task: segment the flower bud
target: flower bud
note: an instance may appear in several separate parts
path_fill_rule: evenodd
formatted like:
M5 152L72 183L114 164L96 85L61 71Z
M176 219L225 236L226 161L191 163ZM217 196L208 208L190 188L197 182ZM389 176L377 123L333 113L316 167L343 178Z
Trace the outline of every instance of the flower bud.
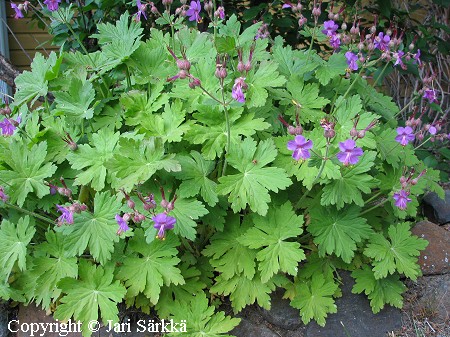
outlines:
M402 185L406 183L407 181L406 177L405 176L401 176L400 181L400 182Z
M222 79L226 78L227 76L227 72L226 68L220 67L218 68L216 68L215 75L217 78Z
M376 26L371 26L370 31L371 35L372 34L376 33Z
M358 138L360 139L365 137L366 131L364 130L360 130L357 135Z
M416 185L418 182L418 178L414 178L416 179L412 179L410 182L411 185Z
M241 61L239 61L237 66L237 70L240 72L244 72L245 71L245 67L243 62Z
M358 132L356 128L354 126L350 131L350 136L352 137L356 137L358 136Z
M410 51L412 51L415 47L414 43L411 43L408 48L409 48Z
M180 7L181 8L176 8L175 13L175 15L178 15L176 16L180 15L183 9Z
M333 17L334 21L340 20L339 19L339 14L337 13L336 14L335 13Z
M179 78L181 79L185 79L188 75L187 71L183 70L180 70L178 74Z
M350 44L351 40L351 37L349 35L345 34L342 35L342 40L343 44L347 45Z
M165 6L171 5L173 2L173 0L162 0L162 4Z
M244 66L245 71L247 72L251 70L252 66L250 61L247 61Z
M7 116L11 114L11 110L9 106L10 105L6 105L4 108L0 109L0 114L3 115Z
M129 213L125 213L122 218L123 218L124 221L127 222L129 221L131 217Z
M138 212L135 212L133 219L133 220L135 223L139 223L145 220L145 216L142 214Z
M421 132L419 132L416 137L417 137L418 140L421 141L424 139L424 134Z
M333 20L334 15L331 11L329 14L328 12L328 18L329 20Z
M190 62L188 60L184 59L180 59L176 61L177 66L180 70L184 70L189 71L191 66Z
M354 35L358 35L359 33L359 27L357 26L352 25L351 30L350 28L350 33Z
M344 21L344 23L342 23L341 28L342 30L346 30L347 29L347 25Z
M210 1L206 1L204 4L204 8L206 12L210 12L213 8L213 3Z
M166 209L168 207L169 203L167 200L163 199L160 204L161 206L162 207Z
M325 130L324 133L324 137L330 139L334 137L335 137L335 130L333 129L329 129L331 130Z
M365 43L362 42L358 43L358 48L359 50L363 50L365 45L363 44Z
M367 46L367 48L369 51L373 51L375 48L375 47L374 43L370 42Z
M154 14L158 14L159 12L157 8L157 6L156 8L153 4L153 7L152 5L150 11Z
M312 15L315 17L319 17L321 15L321 11L320 7L314 7L312 10Z
M300 27L301 27L307 23L307 19L303 16L301 16L298 21L299 28Z
M80 206L80 210L82 211L86 211L87 210L87 206L85 204L81 204Z
M133 200L129 199L127 201L127 206L132 209L136 208L135 207L135 202Z
M189 87L192 89L195 89L196 87L201 85L201 81L197 78L194 77L192 81L189 83Z
M291 135L301 135L303 132L303 128L300 126L299 125L296 127L289 125L287 128L288 133Z
M184 5L187 3L187 0L180 0L180 2L183 6Z

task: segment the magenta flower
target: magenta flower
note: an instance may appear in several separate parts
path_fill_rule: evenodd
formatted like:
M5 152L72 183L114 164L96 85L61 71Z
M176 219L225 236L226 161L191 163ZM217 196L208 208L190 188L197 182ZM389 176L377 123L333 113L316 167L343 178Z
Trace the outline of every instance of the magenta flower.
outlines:
M186 16L189 16L189 21L196 21L199 23L202 21L200 16L199 15L199 14L201 10L201 4L199 0L195 1L191 1L190 7L189 8L186 12Z
M54 11L58 10L59 4L62 1L60 0L45 0L44 3L46 5L47 5L48 10L53 11Z
M14 9L15 13L14 19L15 18L16 19L24 18L24 16L21 10L18 5L17 5L12 2L11 3L11 8Z
M322 31L322 33L328 36L336 35L335 34L336 30L338 29L338 25L332 20L330 20L324 22L324 28Z
M297 161L301 159L303 160L307 159L311 156L309 151L313 146L313 144L311 140L307 140L301 135L297 135L294 140L288 141L287 146L289 150L293 151L292 157Z
M240 77L236 79L232 89L232 98L241 103L245 103L245 98L244 94L242 90L243 88L245 89L247 88L247 84L245 82L245 78L241 77Z
M404 62L403 64L402 58L404 54L404 52L400 50L398 52L394 52L393 55L394 56L396 60L393 66L400 65L403 70L405 67Z
M393 198L395 201L395 206L402 210L405 210L407 207L407 203L413 201L409 198L408 197L410 193L404 190L400 190L399 192L395 193L394 192Z
M413 55L414 63L416 63L420 66L422 63L420 59L421 53L420 49L418 49L416 53L416 54Z
M426 99L431 103L436 103L438 102L436 92L434 89L425 89L424 93L423 98Z
M436 135L437 131L437 128L435 126L431 125L432 126L429 126L428 132L432 135Z
M362 148L360 148L356 147L356 145L355 141L351 139L347 139L346 141L342 142L339 143L339 147L341 151L337 155L337 159L341 162L346 166L350 165L349 164L353 165L357 163L359 161L359 157L363 155L363 151Z
M138 11L135 15L134 21L139 22L141 21L141 16L142 14L147 21L147 17L145 12L146 10L146 5L143 5L140 0L137 0L136 3L138 10Z
M332 34L330 38L330 44L335 51L338 49L339 49L341 42L339 34Z
M127 221L118 214L116 214L115 219L117 222L119 226L117 233L119 235L124 232L128 231L130 229L127 223Z
M395 138L395 140L401 144L403 146L405 146L410 142L414 141L415 137L414 133L412 128L408 126L404 127L398 127L397 130L397 134L398 134Z
M346 60L347 58L347 63L349 67L350 70L356 71L358 68L357 59L358 61L358 56L350 51L347 51L345 54Z
M380 32L376 38L375 36L374 43L375 48L377 48L382 51L385 51L389 49L390 36L386 35L385 36L383 32Z
M59 212L63 213L62 214L59 218L58 216L57 223L59 227L65 223L69 224L73 224L73 211L66 207L60 206L61 205L56 205L57 208Z
M13 135L14 132L21 121L21 117L20 116L15 120L7 118L4 118L2 122L0 122L0 127L2 131L2 135L5 136L9 136Z
M152 217L152 222L153 220L155 224L153 228L158 229L158 233L156 237L159 239L164 239L165 237L165 231L168 230L173 229L176 222L176 219L170 216L169 216L165 213L160 213Z
M214 15L222 20L226 19L225 18L225 10L223 6L219 6L216 11Z
M9 198L7 194L5 192L3 187L1 185L0 187L0 200L3 200L1 201L6 202Z

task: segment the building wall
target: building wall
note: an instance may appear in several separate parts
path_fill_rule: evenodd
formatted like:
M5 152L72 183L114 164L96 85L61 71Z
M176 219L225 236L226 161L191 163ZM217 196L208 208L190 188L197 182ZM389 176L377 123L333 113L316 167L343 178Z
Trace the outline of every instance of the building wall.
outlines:
M10 59L13 65L14 65L21 70L25 70L30 68L30 64L36 52L39 52L46 56L49 55L52 50L58 50L57 46L51 46L50 41L50 35L38 27L36 22L31 22L30 18L17 19L19 20L14 19L14 11L7 5L7 21L9 29L8 32L8 38Z

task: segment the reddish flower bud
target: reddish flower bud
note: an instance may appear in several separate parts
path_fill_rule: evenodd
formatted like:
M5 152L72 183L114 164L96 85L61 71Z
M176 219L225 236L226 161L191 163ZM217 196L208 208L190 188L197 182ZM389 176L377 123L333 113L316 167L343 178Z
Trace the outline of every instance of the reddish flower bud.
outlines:
M135 202L133 200L129 199L127 201L127 206L132 209L135 209Z
M360 130L357 135L358 139L359 137L360 139L365 137L366 131L364 130Z
M356 128L354 126L350 131L350 136L352 137L356 137L358 136L358 132Z
M129 221L131 217L129 213L125 213L123 216L123 220L126 222L128 222Z
M226 78L227 74L227 72L226 68L220 67L218 68L216 68L215 75L217 78L222 79Z

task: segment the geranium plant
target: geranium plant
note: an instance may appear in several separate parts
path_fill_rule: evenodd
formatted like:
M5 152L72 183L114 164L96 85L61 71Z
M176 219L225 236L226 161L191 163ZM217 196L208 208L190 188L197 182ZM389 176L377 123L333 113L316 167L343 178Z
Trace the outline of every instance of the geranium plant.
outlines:
M101 50L35 56L31 71L26 71L16 79L17 90L10 105L2 109L0 148L0 203L3 220L0 228L1 298L27 302L34 301L63 321L72 318L83 321L83 334L89 336L88 321L97 319L117 321L117 303L124 301L148 313L153 308L161 318L187 319L187 332L213 336L226 334L240 321L215 311L208 301L211 295L228 296L235 314L254 302L269 310L271 292L281 287L306 324L313 319L323 326L328 313L336 312L334 298L340 295L339 269L350 270L356 281L353 292L367 294L375 314L388 304L401 308L405 287L400 277L416 278L421 274L416 258L428 242L410 234L420 195L429 190L444 193L437 183L440 172L427 168L414 153L430 135L417 139L421 127L413 116L400 125L396 119L400 109L386 96L376 91L364 76L383 62L417 64L417 51L400 53L401 41L374 31L362 40L355 26L351 33L344 33L332 19L320 25L314 10L315 25L308 28L312 43L317 39L331 47L320 55L311 48L294 50L277 37L273 42L263 37L260 22L242 31L235 15L225 19L223 9L209 7L212 32L200 32L183 24L184 16L171 14L169 5L156 22L170 28L168 33L153 27L144 41L141 23L151 4L138 3L134 15L123 14L116 23L99 24L95 35ZM192 26L202 19L205 4L194 1L184 6L186 18Z

